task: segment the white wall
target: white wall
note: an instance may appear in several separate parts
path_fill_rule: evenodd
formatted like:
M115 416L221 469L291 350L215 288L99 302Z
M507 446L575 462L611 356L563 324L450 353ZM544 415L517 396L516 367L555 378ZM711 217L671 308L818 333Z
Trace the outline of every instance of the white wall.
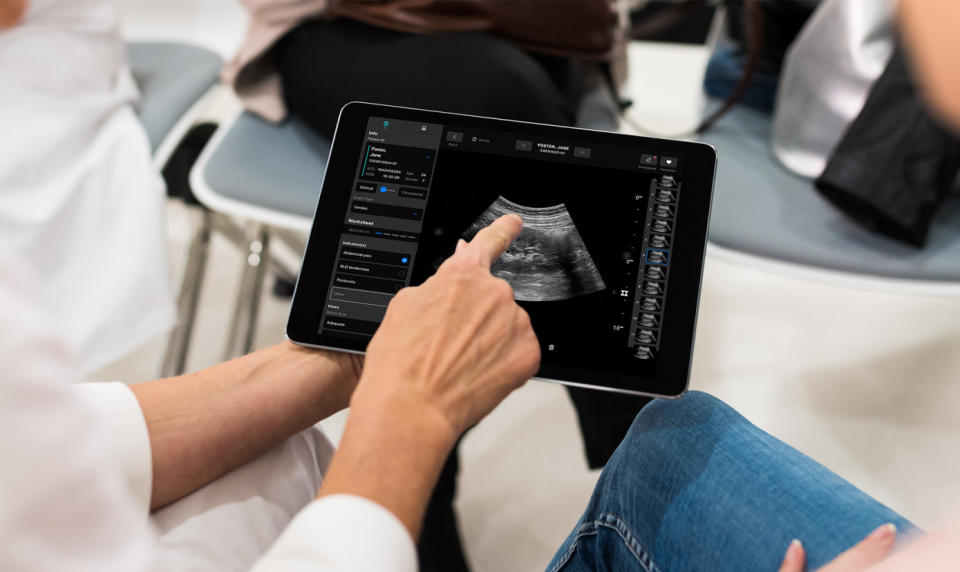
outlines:
M243 37L247 21L246 10L235 0L117 0L123 15L124 33L131 40L175 40L195 43L215 50L227 59L236 52Z

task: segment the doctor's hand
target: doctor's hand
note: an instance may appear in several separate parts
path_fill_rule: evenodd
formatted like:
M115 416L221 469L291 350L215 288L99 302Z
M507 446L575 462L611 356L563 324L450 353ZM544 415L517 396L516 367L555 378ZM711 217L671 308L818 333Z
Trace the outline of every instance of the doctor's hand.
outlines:
M522 219L516 215L505 215L478 233L470 243L460 241L455 254L443 263L436 273L420 286L401 290L390 304L384 320L368 347L365 368L352 402L353 407L362 407L395 399L419 410L421 415L434 416L448 425L451 436L458 436L485 416L504 398L533 375L539 367L540 350L527 313L515 303L512 290L508 283L491 275L490 268L517 237L522 229Z
M515 303L510 285L490 274L490 267L519 234L523 223L518 215L506 215L478 233L470 243L460 243L456 252L421 286L402 289L391 302L380 327L368 346L362 377L351 399L351 411L338 449L325 476L319 495L350 494L367 498L394 513L416 539L430 494L442 467L459 435L490 412L498 403L537 371L540 359L539 345L526 312Z

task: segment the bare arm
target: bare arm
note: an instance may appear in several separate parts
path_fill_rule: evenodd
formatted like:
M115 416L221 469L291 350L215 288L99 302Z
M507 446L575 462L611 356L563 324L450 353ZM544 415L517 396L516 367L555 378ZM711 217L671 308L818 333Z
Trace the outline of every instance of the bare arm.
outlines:
M153 482L151 509L162 507L190 493L274 446L286 438L347 406L362 364L360 356L305 349L284 341L280 344L210 368L175 378L147 382L131 386L145 417L150 438L153 462Z
M12 27L17 24L25 12L27 7L27 0L0 0L0 31Z
M960 75L956 63L956 56L960 51L960 36L957 32L957 27L960 23L960 4L954 0L902 0L899 4L900 26L920 82L930 102L940 115L951 124L955 131L960 131Z
M480 232L470 244L462 243L455 255L445 262L436 274L419 287L403 289L391 303L381 325L368 348L363 374L351 401L351 413L341 442L321 487L320 496L347 493L369 498L394 513L416 539L429 497L443 463L458 436L492 410L507 395L537 371L541 352L526 312L515 303L510 285L490 275L490 266L519 234L522 223L517 215L507 215Z

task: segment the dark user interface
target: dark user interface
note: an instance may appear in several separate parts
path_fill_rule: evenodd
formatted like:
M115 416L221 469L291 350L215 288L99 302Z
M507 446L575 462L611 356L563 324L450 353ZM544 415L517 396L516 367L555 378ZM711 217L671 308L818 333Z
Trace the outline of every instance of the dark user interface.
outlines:
M423 283L454 250L458 238L469 239L502 214L517 213L525 220L521 235L490 270L511 284L517 302L527 310L542 346L543 364L574 370L590 367L643 376L654 376L658 355L669 348L662 347L663 326L669 315L667 305L675 235L682 188L679 172L681 157L574 141L551 140L515 133L495 132L372 116L368 123L339 240L338 253L319 328L323 334L368 339L375 332L393 295L402 287Z

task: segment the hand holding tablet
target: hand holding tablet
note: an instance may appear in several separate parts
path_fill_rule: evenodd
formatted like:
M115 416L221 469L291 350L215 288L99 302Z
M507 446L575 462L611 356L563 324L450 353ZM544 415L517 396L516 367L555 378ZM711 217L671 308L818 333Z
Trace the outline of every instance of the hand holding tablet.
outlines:
M390 301L405 287L426 284L454 253L460 240L470 240L503 214L518 213L525 221L519 235L492 264L488 272L511 285L516 302L528 314L539 343L541 363L535 378L592 388L639 394L677 397L687 386L716 160L712 147L701 144L353 102L342 109L292 306L286 334L296 344L362 353L389 314Z

